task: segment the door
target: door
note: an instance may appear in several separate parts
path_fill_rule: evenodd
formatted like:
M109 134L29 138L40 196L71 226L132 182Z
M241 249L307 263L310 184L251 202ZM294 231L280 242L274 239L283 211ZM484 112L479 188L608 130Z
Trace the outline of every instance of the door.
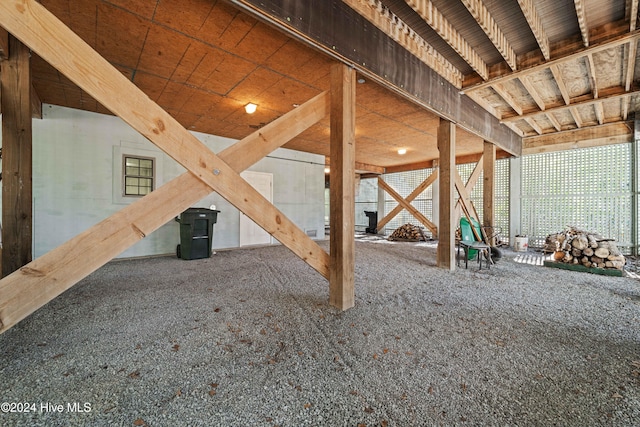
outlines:
M271 236L246 215L240 212L240 246L258 245L271 244ZM273 195L272 187L273 179L273 174L269 173L265 173L248 171L245 171L240 174L245 180L265 198L272 203Z

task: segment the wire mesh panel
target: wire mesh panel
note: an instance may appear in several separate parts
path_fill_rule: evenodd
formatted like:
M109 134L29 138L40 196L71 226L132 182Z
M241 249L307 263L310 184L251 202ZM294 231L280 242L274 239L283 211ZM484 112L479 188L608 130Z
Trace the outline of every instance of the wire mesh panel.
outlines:
M394 189L400 195L405 198L417 187L433 173L433 168L411 171L383 175L384 181ZM430 186L414 199L410 204L414 207L427 218L431 220L433 216L432 186ZM385 227L384 233L389 234L402 225L409 223L418 226L424 227L425 235L432 237L431 231L425 227L407 211L403 209L399 214L388 223ZM398 205L397 201L387 193L385 191L385 214L387 214Z
M529 246L543 246L546 235L562 231L567 226L573 226L603 235L616 240L623 251L632 245L632 223L631 143L525 156L522 159L521 203L521 219L522 233L529 236Z

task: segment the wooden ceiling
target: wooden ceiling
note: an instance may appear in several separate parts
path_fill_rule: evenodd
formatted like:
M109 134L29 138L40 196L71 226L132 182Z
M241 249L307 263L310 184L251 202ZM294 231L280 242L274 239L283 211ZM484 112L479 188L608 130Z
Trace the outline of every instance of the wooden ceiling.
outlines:
M523 154L630 140L632 118L638 107L637 0L387 0L345 0L343 2L429 65L452 85L523 138ZM329 88L329 68L336 60L308 35L305 42L263 22L258 9L251 15L242 8L242 0L229 2L210 0L42 0L41 3L189 130L240 139ZM438 115L403 97L402 89L385 82L385 76L373 76L364 66L355 68L362 72L356 95L356 159L359 169L378 173L420 166L438 158L436 142ZM108 111L35 54L32 61L34 89L41 102L104 113ZM285 147L325 155L329 155L329 123L326 119L288 143ZM482 152L483 138L459 127L457 134L456 156L470 159ZM257 112L249 116L242 107L251 101L259 106ZM404 156L396 152L401 148L408 150Z

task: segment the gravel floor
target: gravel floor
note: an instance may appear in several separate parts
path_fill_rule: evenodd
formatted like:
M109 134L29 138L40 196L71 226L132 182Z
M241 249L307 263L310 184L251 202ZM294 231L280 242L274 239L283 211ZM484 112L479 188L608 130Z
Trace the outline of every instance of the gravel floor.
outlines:
M539 266L540 256L506 251L504 259L489 270L478 271L477 264L451 272L435 268L435 245L360 239L356 244L356 307L342 313L328 306L328 283L282 246L219 252L210 259L185 261L171 257L111 262L10 330L0 336L0 402L14 402L10 409L30 412L0 414L0 425L297 426L598 426L640 426L640 280L565 271Z

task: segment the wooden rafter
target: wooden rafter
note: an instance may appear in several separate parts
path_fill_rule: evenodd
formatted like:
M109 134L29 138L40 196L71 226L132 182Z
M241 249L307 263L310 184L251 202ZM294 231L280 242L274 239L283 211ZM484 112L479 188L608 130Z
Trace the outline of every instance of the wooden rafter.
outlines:
M592 94L594 99L596 99L599 97L598 90L598 84L596 74L596 69L593 58L593 54L588 54L586 57L586 65L590 82Z
M329 275L329 256L324 250L239 176L239 172L231 165L245 162L245 149L229 156L224 152L217 156L151 100L123 75L36 1L18 0L0 2L0 25L18 37L34 51L92 96L184 166L187 172L69 241L28 264L0 281L0 332L7 329L145 236L212 191L217 192L304 260L327 279ZM304 130L296 126L296 121L288 118L268 129L269 124L257 132L260 143L268 142L272 131L281 138L285 135L295 135ZM324 118L327 108L316 105L312 108ZM287 140L273 140L269 145L283 145ZM326 94L320 98L320 103L326 103Z
M584 2L583 0L574 0L574 3L578 22L580 29L583 42L584 46L587 47L589 46L589 32L586 20L586 12Z
M398 17L387 8L378 0L344 0L344 3L353 9L382 31L388 35L457 88L461 88L463 76L461 72L442 55Z
M635 66L637 50L638 40L633 38L628 44L625 49L626 60L625 61L626 66L624 72L625 91L630 91L634 77L635 71Z
M605 117L604 116L604 110L603 103L601 102L596 102L594 105L594 109L597 120L600 125L604 124Z
M490 13L481 0L462 0L462 2L503 57L512 70L517 70L517 60L515 51L511 46L506 37L497 24Z
M580 115L578 111L574 106L570 106L569 109L570 113L573 118L575 123L578 128L582 128L583 126L583 122Z
M531 82L528 76L523 76L519 79L529 94L539 107L541 111L544 111L546 108L544 101L540 95L534 84Z
M561 131L562 129L562 127L560 123L552 112L548 112L546 115L547 118L552 124L556 130L557 131Z
M434 169L430 175L419 185L404 199L407 204L411 204L411 202L426 190L437 179L438 173L437 169ZM395 208L388 213L385 217L378 221L377 227L381 229L400 213L404 208L402 204L398 204ZM434 237L436 237L438 233L434 233ZM437 227L433 226L437 231ZM380 176L378 179L381 180ZM435 230L431 230L432 232Z
M617 36L599 43L594 43L586 48L576 50L571 53L549 60L545 62L541 62L518 71L507 73L483 82L464 88L461 92L466 94L492 86L498 83L504 83L517 78L548 69L553 69L553 67L558 65L576 60L590 54L593 54L626 44L633 40L637 40L640 36L640 30L636 30L632 33L627 33L623 35Z
M484 80L488 80L488 69L487 65L473 48L458 32L455 28L438 10L430 0L406 0L406 3L413 8L428 25L432 28L462 57Z
M551 64L549 68L559 89L563 99L566 105L569 105L571 101L570 96L563 77L558 64Z
M560 105L553 107L548 107L544 112L538 111L527 112L522 114L503 118L501 122L505 123L517 121L524 118L533 117L552 112L559 112L573 109L579 106L591 106L606 100L609 101L618 99L627 98L633 95L640 95L640 90L624 91L623 87L613 87L599 92L600 97L595 99L590 96L586 97L581 97L572 101L570 101L568 105Z
M542 131L541 127L538 124L533 117L525 117L524 119L526 123L534 129L534 131L540 135L544 132Z
M382 188L397 201L400 206L405 209L409 212L435 235L437 235L437 226L427 218L392 188L392 187L379 177L378 180L378 185Z
M542 24L542 21L536 10L532 0L518 0L521 9L534 35L543 55L546 61L550 59L550 50L548 38Z
M505 89L502 85L498 84L492 86L496 93L502 97L509 106L519 115L523 115L523 110L521 105L519 105L518 101L512 96L510 92Z

